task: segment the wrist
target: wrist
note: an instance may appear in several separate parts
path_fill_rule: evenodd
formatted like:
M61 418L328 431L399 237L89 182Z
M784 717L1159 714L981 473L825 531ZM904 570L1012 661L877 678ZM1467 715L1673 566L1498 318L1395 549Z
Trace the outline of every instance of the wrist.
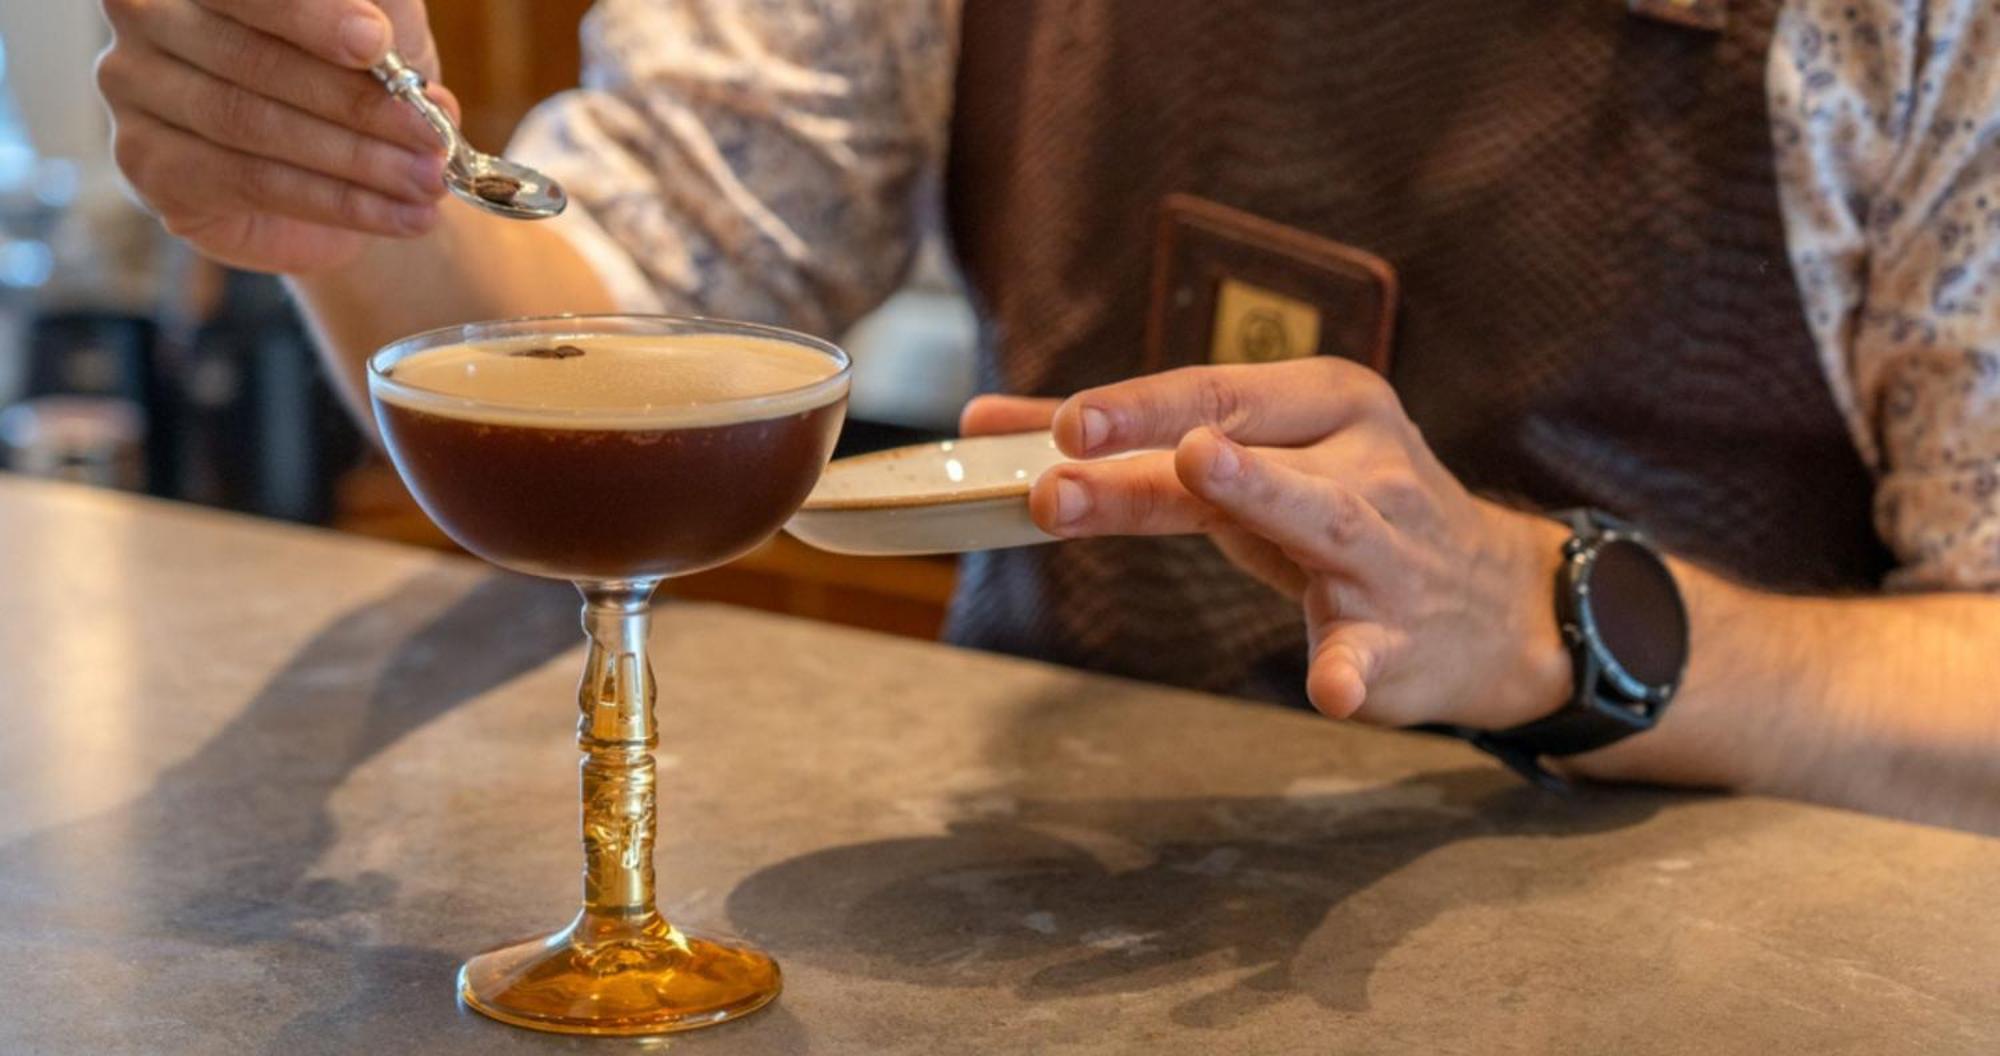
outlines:
M1565 705L1574 693L1574 663L1561 634L1555 606L1555 587L1570 529L1553 520L1490 504L1482 504L1503 549L1502 566L1510 570L1500 661L1493 667L1497 673L1468 725L1481 729L1502 730L1548 716Z

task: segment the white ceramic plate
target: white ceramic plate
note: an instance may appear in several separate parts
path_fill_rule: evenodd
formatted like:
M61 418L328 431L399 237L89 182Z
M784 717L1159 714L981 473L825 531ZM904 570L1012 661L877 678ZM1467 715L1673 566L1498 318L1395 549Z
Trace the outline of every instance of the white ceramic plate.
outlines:
M1028 494L1035 480L1047 469L1071 460L1057 450L1050 432L1040 432L945 441L873 453L834 461L786 530L811 546L838 553L881 556L952 553L1030 545L1054 541L1034 525L1029 516Z

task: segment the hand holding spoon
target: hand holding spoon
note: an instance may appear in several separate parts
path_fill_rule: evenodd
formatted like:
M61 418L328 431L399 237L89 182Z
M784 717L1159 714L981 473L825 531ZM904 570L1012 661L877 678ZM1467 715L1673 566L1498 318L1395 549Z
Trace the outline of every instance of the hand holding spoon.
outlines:
M443 140L449 155L444 177L447 188L460 198L493 214L516 219L546 219L561 214L567 206L567 195L557 182L534 170L472 148L451 118L425 94L427 80L393 51L371 71L391 93L417 109Z

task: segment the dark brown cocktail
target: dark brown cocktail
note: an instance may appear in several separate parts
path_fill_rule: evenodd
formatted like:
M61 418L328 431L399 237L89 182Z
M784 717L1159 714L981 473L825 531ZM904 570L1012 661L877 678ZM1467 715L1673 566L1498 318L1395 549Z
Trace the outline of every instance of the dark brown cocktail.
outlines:
M538 337L428 349L399 361L375 393L376 411L388 449L423 508L454 540L492 563L531 574L575 580L643 579L684 574L731 560L775 533L804 500L825 464L842 420L845 386L827 385L840 367L819 353L767 338L718 335L672 341L636 336L572 337L553 345Z
M369 389L386 448L423 509L456 541L495 564L528 573L574 580L584 596L583 622L590 646L578 695L584 858L582 910L565 928L476 955L458 973L458 995L470 1007L509 1024L569 1034L640 1035L695 1028L746 1015L772 1000L782 987L778 966L767 956L742 944L683 932L659 915L655 904L653 850L656 808L654 682L646 656L651 598L661 579L716 565L748 551L775 533L805 499L826 463L843 418L849 381L847 357L835 347L802 335L750 325L658 317L592 317L481 324L417 336L385 349L369 363Z

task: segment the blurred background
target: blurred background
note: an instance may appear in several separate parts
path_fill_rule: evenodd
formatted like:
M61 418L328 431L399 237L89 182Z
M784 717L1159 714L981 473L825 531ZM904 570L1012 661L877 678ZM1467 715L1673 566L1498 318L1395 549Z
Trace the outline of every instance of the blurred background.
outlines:
M305 335L277 280L217 268L173 241L126 196L109 158L108 121L97 99L90 70L107 34L95 3L0 4L0 468L450 550L346 416L321 377ZM905 290L843 338L857 362L852 413L841 455L948 435L973 384L974 321L939 246L932 244ZM466 130L475 143L498 150L531 106L578 81L577 27L589 0L430 0L448 83L466 105ZM929 638L937 632L954 577L950 560L852 560L823 554L782 537L736 565L674 584L677 593Z

